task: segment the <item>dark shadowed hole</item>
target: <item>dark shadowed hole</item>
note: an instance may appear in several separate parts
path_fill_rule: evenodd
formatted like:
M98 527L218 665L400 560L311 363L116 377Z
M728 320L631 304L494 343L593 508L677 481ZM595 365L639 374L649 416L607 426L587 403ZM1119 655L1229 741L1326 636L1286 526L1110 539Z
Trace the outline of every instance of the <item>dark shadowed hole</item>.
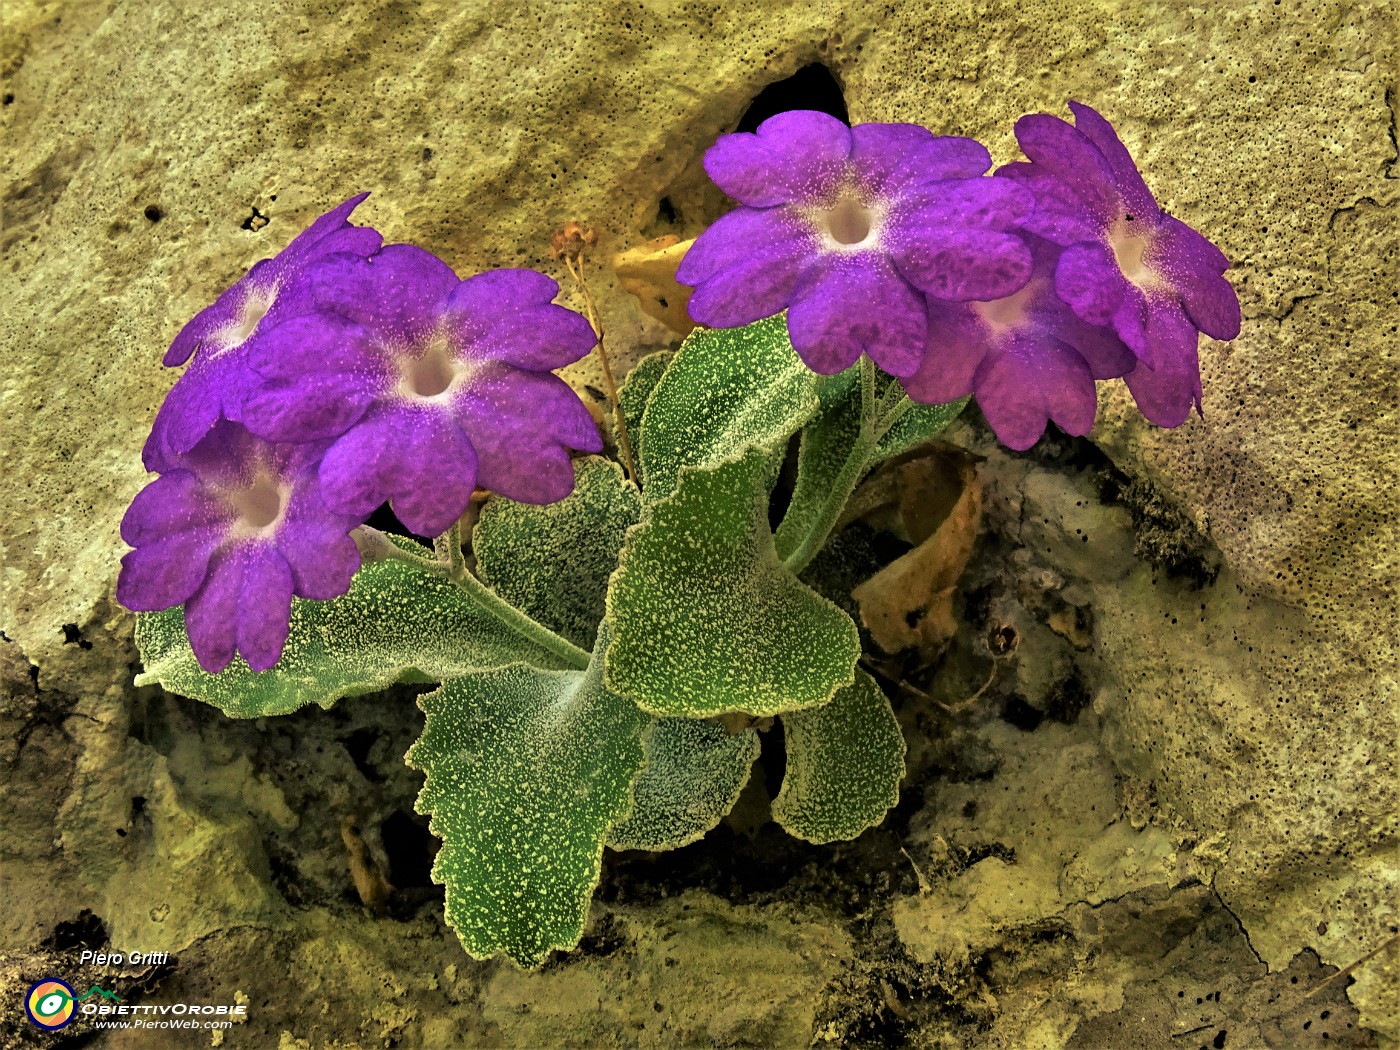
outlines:
M391 814L380 826L381 840L389 862L388 878L392 885L400 889L431 886L431 871L434 855L434 840L425 823L420 823L409 814L401 810Z
M90 910L83 909L75 919L59 922L55 927L54 933L42 943L42 946L58 952L65 952L85 949L96 950L106 946L109 942L108 933L104 922Z
M1029 732L1035 730L1044 719L1044 713L1031 706L1024 698L1013 694L1005 700L1001 713L1001 718L1008 723L1021 730Z
M785 739L782 720L778 718L767 733L763 734L760 754L758 760L762 768L770 799L776 798L782 784L786 766Z
M153 204L145 207L143 214L147 220L153 223L160 221L164 214L162 210L159 206Z
M380 735L375 729L362 728L351 732L344 742L345 747L357 769L372 783L382 783L385 777L369 762L369 751Z
M64 636L64 645L76 644L80 649L89 650L92 648L92 643L83 637L81 631L77 625L72 623L62 624L62 629Z
M400 521L386 502L374 511L366 522L369 526L385 533L412 538L428 546L432 546L432 538L420 536L414 533Z
M829 114L849 125L849 115L840 85L827 67L819 63L806 66L787 78L769 85L759 93L741 118L736 130L740 132L753 132L765 120L780 113L797 110L815 110Z

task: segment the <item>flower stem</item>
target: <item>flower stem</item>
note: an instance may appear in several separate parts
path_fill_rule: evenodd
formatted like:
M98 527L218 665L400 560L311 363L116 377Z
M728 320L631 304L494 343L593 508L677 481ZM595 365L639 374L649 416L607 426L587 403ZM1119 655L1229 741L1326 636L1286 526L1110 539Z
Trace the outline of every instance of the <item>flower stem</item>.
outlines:
M591 661L591 655L563 638L510 603L488 587L467 569L462 550L459 526L455 522L446 534L436 538L434 545L438 555L438 563L443 574L486 612L528 640L557 656L577 669L586 669Z
M354 537L366 560L397 560L425 572L445 578L461 590L487 613L528 640L557 656L575 668L585 669L591 661L591 655L536 621L491 590L468 569L462 551L459 526L455 522L448 532L434 540L436 558L427 558L403 549L394 544L382 533L365 525L359 526Z
M822 505L802 541L785 560L785 565L796 574L801 572L815 557L824 545L867 466L878 440L877 430L874 364L868 356L862 356L860 363L861 373L861 415L859 428L845 462L832 483L827 499Z
M882 400L875 429L875 442L881 441L915 404L906 393L891 404L888 391ZM902 389L896 384L892 384L891 389Z
M571 276L577 284L584 300L587 317L597 337L596 349L607 394L613 410L619 449L627 476L640 485L640 481L635 464L630 440L615 380L604 344L604 332L584 274L584 249L580 247L576 256L564 255L563 260Z

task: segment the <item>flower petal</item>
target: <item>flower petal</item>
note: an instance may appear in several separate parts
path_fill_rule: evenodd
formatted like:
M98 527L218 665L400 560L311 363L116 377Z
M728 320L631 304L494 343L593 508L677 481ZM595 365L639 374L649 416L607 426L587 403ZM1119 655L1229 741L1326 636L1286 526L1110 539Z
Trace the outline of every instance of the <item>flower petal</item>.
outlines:
M991 300L1009 295L1023 287L1029 278L1032 266L1031 252L1019 237L986 229L943 226L916 227L911 224L904 229L891 251L902 273L917 287L935 297L951 300Z
M1083 436L1092 429L1096 410L1096 388L1088 366L1072 348L1054 338L1022 335L1007 341L1001 351L989 355L975 377L976 399L989 425L1002 443L1015 450L1029 449L1042 435L1049 419L1068 433Z
M158 411L143 451L143 462L150 471L165 471L179 465L179 460L206 436L225 413L225 409L239 402L244 391L258 381L258 377L247 369L245 355L239 350L216 355L202 354L179 378Z
M297 235L284 251L283 256L294 258L306 255L311 248L331 235L347 228L375 232L369 227L351 227L349 221L351 213L371 194L364 192L349 199L318 217L307 228Z
M983 174L991 164L990 155L984 146L970 138L935 135L926 128L916 124L868 123L851 127L851 165L862 188L873 197L892 197L914 185L944 179L969 178Z
M1112 125L1095 110L1078 102L1070 101L1069 106L1075 118L1076 127L1098 150L1113 171L1118 193L1132 215L1155 216L1160 210L1152 194L1143 180L1129 152L1121 141Z
M676 275L678 283L694 287L729 270L750 265L756 257L794 259L815 255L819 249L819 237L792 209L781 207L760 209L741 207L726 214L701 233L682 259Z
M794 294L787 320L793 347L813 371L829 375L843 371L866 353L889 374L906 377L917 369L925 347L928 321L923 299L901 276L882 252L828 253L804 277Z
M232 415L251 431L266 440L297 443L338 436L355 424L364 414L379 391L364 375L353 373L309 373L291 381L267 381L247 387L242 393Z
M1036 198L1035 210L1020 222L1021 227L1058 244L1066 245L1081 241L1099 239L1105 227L1103 223L1095 218L1076 193L1063 182L1039 166L1028 162L1015 162L998 168L994 177L1010 179L1027 188Z
M286 561L270 543L247 544L239 551L244 560L241 588L237 612L237 640L238 648L253 671L258 672L271 668L279 660L289 632L290 609L293 590L293 575Z
M276 380L296 380L308 373L378 372L387 378L392 371L379 347L380 342L370 329L330 313L321 312L296 317L275 325L247 348L247 366L264 378Z
M444 407L391 407L379 404L331 446L321 464L319 476L323 498L333 511L361 520L388 499L399 519L419 536L440 536L465 510L476 482L477 460L471 445Z
M763 122L755 133L723 134L705 154L704 166L711 179L729 196L747 206L764 207L793 202L814 203L829 195L844 176L851 151L851 129L834 117L817 111L793 111L781 113Z
M1178 372L1186 371L1185 362L1197 359L1198 331L1187 317L1179 301L1169 293L1149 296L1130 288L1114 318L1114 328L1142 362L1151 370Z
M1157 230L1153 256L1160 258L1162 267L1173 276L1193 274L1205 276L1223 274L1229 267L1228 258L1211 242L1197 231L1175 217L1163 214Z
M163 357L162 362L167 368L184 364L214 332L233 325L242 311L244 291L237 283L222 294L215 302L202 310L181 329Z
M564 367L586 355L596 343L596 336L589 322L576 312L551 303L559 288L555 280L529 269L501 269L473 276L458 284L448 297L442 317L468 357L478 360L501 360L515 367L546 371Z
M1193 353L1188 360L1178 360L1159 370L1150 369L1143 361L1125 377L1125 381L1144 417L1158 426L1172 428L1181 425L1189 415L1193 405L1200 413L1201 405L1201 385L1197 358Z
M135 547L157 542L181 533L219 531L231 522L233 513L229 507L208 494L197 477L188 470L175 469L154 479L138 493L125 513L120 526L121 538L128 544Z
M602 451L602 442L595 423L573 390L562 379L546 373L524 372L499 367L481 370L454 401L453 408L457 421L469 437L479 461L478 484L516 501L543 504L557 501L571 493L575 474L566 448L592 452Z
M1062 180L1069 190L1076 194L1093 217L1104 224L1110 222L1120 211L1120 201L1114 172L1106 159L1084 134L1063 120L1048 114L1033 114L1021 117L1015 124L1015 135L1025 155L1044 170Z
M739 220L721 228L727 216L704 233L686 255L677 276L682 283L698 282L688 304L689 314L696 322L714 327L736 327L778 313L788 305L799 277L817 254L813 236L780 236L772 241L747 242L734 234L750 228L749 220ZM779 223L765 227L770 230L783 226ZM696 262L688 266L693 255Z
M1229 340L1238 337L1241 327L1241 310L1237 295L1232 285L1222 276L1207 275L1178 281L1178 289L1186 312L1195 326L1207 335L1218 340Z
M913 400L929 404L942 404L970 395L973 390L973 377L991 346L986 329L970 306L930 298L927 302L928 322L926 347L918 369L913 375L900 380Z
M316 305L388 336L405 339L430 329L438 321L440 305L458 282L451 268L431 253L408 244L393 244L366 258L337 254L311 263L305 277Z
M1156 252L1158 264L1178 291L1189 316L1199 329L1214 338L1228 340L1238 336L1241 322L1240 304L1234 289L1221 275L1228 267L1228 261L1218 248L1192 228L1172 217L1164 216L1158 237Z
M276 543L292 572L295 593L300 597L318 600L328 600L347 593L352 579L360 564L359 550L343 525L302 520L295 520L293 527L279 530Z
M917 187L905 194L891 218L892 232L898 238L904 231L946 226L988 227L999 231L1020 224L1035 211L1035 197L1028 189L1013 180L989 178L948 179Z
M191 647L201 668L208 673L215 674L224 669L231 661L237 648L237 624L238 608L243 582L243 561L239 547L218 553L210 562L208 574L199 590L184 605L184 619Z
M211 556L223 536L211 530L175 532L164 539L144 544L123 556L116 592L118 601L131 611L148 612L164 610L184 603L199 589L208 571Z
M1126 293L1129 284L1120 271L1112 252L1100 242L1072 244L1063 251L1055 268L1055 292L1085 322L1092 325L1105 325L1111 322Z

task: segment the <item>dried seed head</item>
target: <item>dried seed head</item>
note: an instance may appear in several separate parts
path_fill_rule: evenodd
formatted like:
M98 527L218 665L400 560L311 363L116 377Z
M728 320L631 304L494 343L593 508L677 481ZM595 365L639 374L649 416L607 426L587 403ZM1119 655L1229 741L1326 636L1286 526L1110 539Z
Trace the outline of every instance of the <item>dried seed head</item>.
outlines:
M551 239L551 254L553 258L568 257L572 258L580 255L587 249L597 244L597 236L593 229L571 220L560 230L555 232Z

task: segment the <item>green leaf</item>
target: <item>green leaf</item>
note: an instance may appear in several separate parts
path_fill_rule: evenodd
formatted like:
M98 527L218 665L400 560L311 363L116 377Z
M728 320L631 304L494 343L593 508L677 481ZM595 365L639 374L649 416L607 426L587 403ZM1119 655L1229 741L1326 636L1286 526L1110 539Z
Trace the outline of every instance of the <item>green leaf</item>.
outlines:
M619 391L618 398L624 420L633 446L634 455L641 463L642 431L641 423L646 408L655 389L676 353L674 350L664 350L650 354L638 362L627 376Z
M651 395L642 418L639 440L645 502L658 502L674 493L683 466L714 466L735 458L753 446L776 452L818 410L817 378L794 352L788 338L785 315L779 315L736 329L696 329L685 341Z
M655 720L642 738L647 763L634 786L632 812L610 831L607 844L613 849L670 850L696 841L717 825L733 807L748 780L752 765L760 750L759 735L752 727L731 735L718 723L685 719Z
M564 667L560 660L502 625L444 579L400 561L387 560L364 565L354 577L348 594L329 601L292 600L290 633L277 666L255 674L240 656L217 676L206 673L199 666L189 644L182 607L138 616L135 635L145 668L135 685L159 684L173 692L209 703L229 716L243 718L286 714L312 702L328 708L340 697L370 693L400 682L433 682L520 660L548 668ZM402 549L430 558L433 552L407 539L392 538Z
M493 498L485 505L472 537L481 577L506 600L567 639L591 651L599 622L603 619L608 579L615 567L626 529L639 520L641 501L637 488L625 480L620 465L597 456L577 460L574 493L558 503L540 506Z
M643 765L642 731L648 719L632 704L602 687L602 655L607 640L601 636L592 664L586 671L547 671L518 664L451 680L418 701L427 716L424 734L409 750L407 762L427 775L416 809L431 816L431 830L444 841L433 867L433 878L446 886L446 917L470 955L480 959L504 953L523 966L538 967L552 950L577 945L598 880L606 832L630 809L631 787Z
M817 844L851 838L881 821L888 810L897 803L906 750L902 735L887 698L869 676L858 670L854 684L840 691L827 706L783 715L786 767L782 787L772 806L773 818L795 836Z
M710 469L686 469L672 498L648 507L641 524L629 532L609 589L607 607L614 638L606 662L608 686L655 715L698 718L736 711L761 716L821 705L851 681L859 649L858 630L848 615L799 581L777 558L767 520L768 493L776 466L774 453L755 447L736 459Z

